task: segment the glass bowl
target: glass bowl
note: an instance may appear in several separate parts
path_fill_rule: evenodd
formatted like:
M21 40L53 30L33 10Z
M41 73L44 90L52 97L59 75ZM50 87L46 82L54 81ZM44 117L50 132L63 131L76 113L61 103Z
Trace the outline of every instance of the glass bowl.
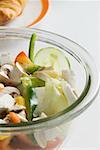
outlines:
M90 106L95 99L99 90L99 75L96 69L96 66L92 58L88 52L82 47L76 43L69 39L65 37L49 32L37 29L26 29L28 28L23 29L1 28L0 31L0 54L3 53L10 53L13 58L22 50L28 53L29 41L31 36L34 32L36 33L38 37L35 48L37 50L44 47L50 47L52 46L57 48L60 50L67 56L71 63L71 69L74 71L76 80L76 85L77 91L79 98L74 103L64 110L56 114L49 117L32 122L22 123L14 125L15 124L0 125L0 150L42 150L42 149L46 150L50 150L59 149L59 148L62 144L62 143L67 136L68 134L70 121L72 120L79 115Z

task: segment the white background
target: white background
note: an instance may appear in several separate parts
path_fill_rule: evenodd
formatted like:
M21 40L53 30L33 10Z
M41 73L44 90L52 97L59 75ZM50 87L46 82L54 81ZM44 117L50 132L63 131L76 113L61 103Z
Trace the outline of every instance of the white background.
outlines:
M59 34L63 35L75 41L87 49L92 55L98 67L99 70L100 68L100 18L100 1L78 1L52 0L50 6L48 13L44 19L37 25L35 27L58 33ZM74 120L73 123L70 137L68 141L66 140L61 150L100 150L100 99L100 95L94 102L88 110L87 110L81 115Z

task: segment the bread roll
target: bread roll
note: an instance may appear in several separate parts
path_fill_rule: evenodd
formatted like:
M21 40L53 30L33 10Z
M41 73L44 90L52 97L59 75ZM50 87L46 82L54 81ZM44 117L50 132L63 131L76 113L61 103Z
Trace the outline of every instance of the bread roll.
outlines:
M25 5L26 1L27 0L0 0L0 25L5 25L6 24L10 21L14 19L19 15L21 14Z

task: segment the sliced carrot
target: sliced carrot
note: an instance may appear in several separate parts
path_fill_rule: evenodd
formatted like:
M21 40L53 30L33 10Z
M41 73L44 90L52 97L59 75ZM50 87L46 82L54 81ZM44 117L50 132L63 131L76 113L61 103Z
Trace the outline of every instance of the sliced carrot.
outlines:
M23 52L20 52L17 56L15 60L15 64L17 62L21 65L25 72L30 73L32 73L36 71L41 68L41 67L35 64L33 64L33 62L28 58L26 54L22 51Z
M21 51L23 52L20 52L17 56L15 60L15 63L18 62L21 64L30 64L30 62L33 66L33 64L30 60L25 53L26 52Z
M17 62L23 66L24 68L29 67L35 67L35 64L32 63L30 59L29 59L25 53L25 51L24 53L23 51L19 53L15 59L15 64Z
M16 124L16 123L20 123L21 121L21 120L17 115L16 113L12 112L9 113L10 118L12 121L12 122Z

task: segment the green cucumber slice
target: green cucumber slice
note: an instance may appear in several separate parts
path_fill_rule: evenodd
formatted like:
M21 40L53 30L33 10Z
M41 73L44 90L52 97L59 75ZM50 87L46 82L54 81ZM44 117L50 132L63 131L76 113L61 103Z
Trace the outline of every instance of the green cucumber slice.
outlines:
M46 48L40 49L37 53L34 59L35 63L36 64L40 66L43 66L47 67L52 66L55 71L59 73L63 72L61 71L67 69L69 70L70 68L70 63L68 59L60 50L53 47L48 47Z

